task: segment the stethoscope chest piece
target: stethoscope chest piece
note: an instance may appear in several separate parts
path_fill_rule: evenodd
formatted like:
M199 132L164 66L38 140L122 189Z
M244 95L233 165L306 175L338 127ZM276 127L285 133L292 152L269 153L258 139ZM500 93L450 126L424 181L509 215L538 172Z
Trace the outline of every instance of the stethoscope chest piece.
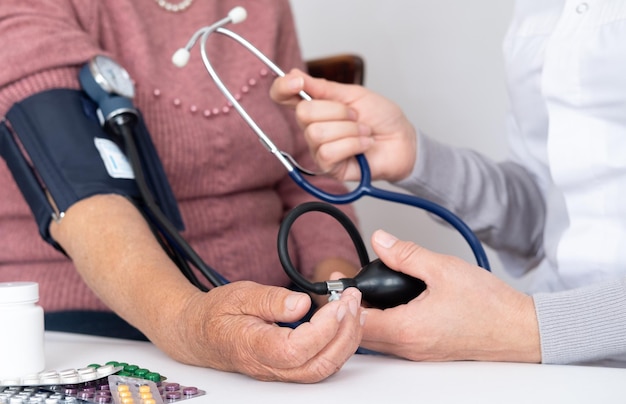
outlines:
M289 277L294 283L305 291L321 295L331 294L333 296L349 287L355 287L361 291L364 302L373 307L384 309L407 303L416 297L426 289L426 285L422 280L414 278L406 274L392 270L378 258L370 262L366 248L358 230L347 215L333 205L320 202L309 202L300 205L290 211L281 224L278 237L278 249L280 261ZM305 279L294 267L288 253L288 239L289 231L297 218L303 214L312 211L316 211L328 214L335 219L346 229L354 244L358 254L362 268L354 278L344 278L334 281L312 283Z

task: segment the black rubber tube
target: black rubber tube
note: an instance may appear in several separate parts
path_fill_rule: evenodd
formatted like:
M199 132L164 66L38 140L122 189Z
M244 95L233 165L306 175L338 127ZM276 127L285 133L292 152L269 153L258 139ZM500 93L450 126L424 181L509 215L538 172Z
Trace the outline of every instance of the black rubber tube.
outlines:
M289 255L288 245L289 233L292 226L299 217L307 212L316 211L328 214L339 222L349 234L355 246L362 267L369 263L369 258L367 250L358 230L354 224L346 214L334 206L326 203L314 201L301 204L294 208L286 215L281 224L279 230L277 244L278 252L280 261L285 271L291 280L298 286L306 291L320 295L324 295L328 293L327 282L319 282L313 283L304 278L294 266Z
M207 265L180 234L175 227L162 212L156 203L146 182L141 165L141 160L134 139L134 134L132 128L137 118L128 113L126 113L113 118L109 124L118 135L121 135L124 141L125 150L135 175L135 179L142 197L149 213L155 219L160 230L168 241L175 243L174 249L179 248L181 253L193 264L213 286L220 286L226 283L216 270ZM178 267L184 274L186 269Z

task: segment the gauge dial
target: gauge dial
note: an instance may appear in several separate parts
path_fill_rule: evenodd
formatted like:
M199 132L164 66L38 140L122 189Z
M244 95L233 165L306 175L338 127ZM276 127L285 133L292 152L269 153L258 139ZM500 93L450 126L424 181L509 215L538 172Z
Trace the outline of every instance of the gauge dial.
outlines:
M107 92L129 98L133 98L135 93L134 84L129 74L125 69L112 59L103 55L98 55L91 60L89 67L92 75L97 83Z

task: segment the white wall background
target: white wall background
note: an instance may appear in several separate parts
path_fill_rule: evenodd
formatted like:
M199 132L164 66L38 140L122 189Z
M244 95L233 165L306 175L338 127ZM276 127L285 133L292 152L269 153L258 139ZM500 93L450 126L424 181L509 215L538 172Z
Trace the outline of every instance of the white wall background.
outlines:
M404 110L416 127L442 141L459 146L473 148L495 159L505 158L506 144L503 134L503 119L507 104L501 55L501 43L511 16L513 0L388 0L291 0L305 59L338 53L353 52L362 55L366 61L365 85L397 102ZM404 239L412 240L433 250L453 254L473 262L474 258L464 240L454 231L437 224L426 214L414 209L369 199L357 201L357 210L361 218L364 237L368 238L375 229L383 228ZM488 251L495 272L514 285L515 281L503 274L496 256Z

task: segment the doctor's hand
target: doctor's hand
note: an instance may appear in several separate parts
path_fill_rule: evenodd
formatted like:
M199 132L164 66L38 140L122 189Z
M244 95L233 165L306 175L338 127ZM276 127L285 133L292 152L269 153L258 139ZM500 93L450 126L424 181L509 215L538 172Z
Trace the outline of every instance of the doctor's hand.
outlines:
M394 237L380 230L372 236L373 246L380 259L391 268L421 279L428 285L426 291L409 303L385 310L368 309L368 316L362 343L363 347L417 361L485 360L490 361L541 362L541 353L538 326L532 298L515 290L492 274L485 270L455 257L433 253L413 243L398 240Z
M295 106L297 119L303 128L307 142L314 158L321 169L341 180L360 180L359 165L353 157L357 154L364 153L370 165L373 180L397 181L406 178L410 173L415 163L416 153L416 132L399 107L387 99L360 86L342 84L321 79L313 78L298 70L293 70L284 77L276 79L271 89L271 97L281 104ZM306 91L314 101L303 101L297 94L301 91Z
M153 341L175 359L192 365L213 367L220 370L243 373L259 380L310 383L318 382L337 372L357 349L362 335L361 294L355 290L343 295L340 301L328 303L315 314L310 321L294 329L276 326L275 322L294 322L303 317L309 309L311 303L308 295L281 288L261 285L251 282L235 282L214 289L207 293L197 293L189 298L180 314L178 326L170 327L171 333L164 341Z

